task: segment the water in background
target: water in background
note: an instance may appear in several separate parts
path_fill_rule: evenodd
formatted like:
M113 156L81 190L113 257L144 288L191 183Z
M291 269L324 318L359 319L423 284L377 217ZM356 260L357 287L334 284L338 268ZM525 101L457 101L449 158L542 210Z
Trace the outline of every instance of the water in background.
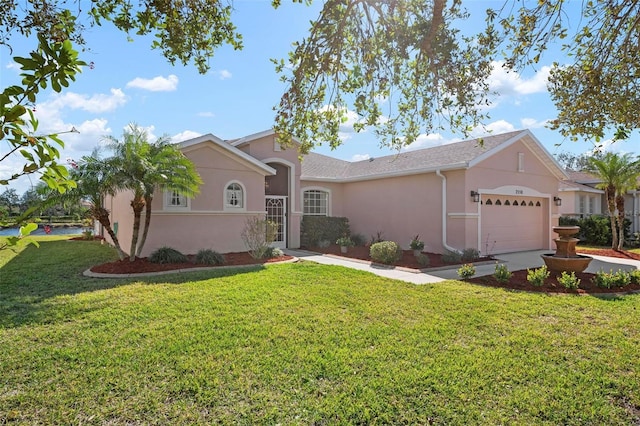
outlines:
M51 231L48 235L69 235L80 234L84 231L82 227L51 227ZM19 234L19 230L16 228L5 228L0 230L0 236L16 236ZM44 229L44 224L40 224L38 228L29 235L47 235Z

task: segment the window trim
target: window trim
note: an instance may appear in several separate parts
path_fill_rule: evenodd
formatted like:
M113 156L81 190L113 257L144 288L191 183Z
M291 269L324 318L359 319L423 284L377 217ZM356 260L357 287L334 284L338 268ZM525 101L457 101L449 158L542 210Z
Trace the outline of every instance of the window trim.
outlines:
M184 195L180 195L178 191L166 190L168 191L164 191L163 202L163 209L173 211L185 211L190 210L191 205L190 198ZM185 200L185 205L171 205L171 201L175 193L179 195L179 196Z
M331 190L327 188L323 187L312 186L314 187L308 187L302 188L302 197L301 195L302 204L301 209L303 216L322 216L331 217ZM305 213L305 194L310 191L323 192L326 196L326 212L323 214Z
M224 185L223 194L223 207L224 211L246 211L247 199L247 193L245 185L241 182L237 180L231 180ZM241 206L235 206L228 203L227 192L232 184L237 184L242 192Z

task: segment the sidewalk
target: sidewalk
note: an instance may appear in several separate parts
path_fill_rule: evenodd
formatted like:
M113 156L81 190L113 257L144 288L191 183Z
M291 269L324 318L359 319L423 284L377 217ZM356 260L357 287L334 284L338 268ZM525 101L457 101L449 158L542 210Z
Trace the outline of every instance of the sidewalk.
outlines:
M342 266L373 273L380 276L417 284L435 283L451 279L459 279L457 272L459 265L455 265L448 269L433 270L425 272L400 268L373 265L369 262L321 254L298 249L286 249L285 253L302 259L316 262L322 264ZM551 252L549 249L523 252L511 253L496 255L496 261L482 264L476 266L476 276L490 275L494 273L496 263L504 263L510 271L537 268L545 264L540 255ZM595 273L601 270L605 271L623 269L627 270L640 269L640 261L599 256L593 255L593 260L585 272Z

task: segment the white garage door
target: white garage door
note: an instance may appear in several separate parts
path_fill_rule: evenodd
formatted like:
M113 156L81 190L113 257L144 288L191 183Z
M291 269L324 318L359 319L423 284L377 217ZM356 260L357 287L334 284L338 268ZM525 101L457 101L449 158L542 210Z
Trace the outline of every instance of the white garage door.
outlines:
M481 207L481 246L483 254L493 254L520 251L544 249L544 230L545 218L548 211L545 200L541 198L492 195L483 195Z

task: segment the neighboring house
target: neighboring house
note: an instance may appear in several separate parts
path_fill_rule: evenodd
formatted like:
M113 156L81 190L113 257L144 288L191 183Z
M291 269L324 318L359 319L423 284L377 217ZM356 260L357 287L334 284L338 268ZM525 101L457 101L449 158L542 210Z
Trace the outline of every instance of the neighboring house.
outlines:
M276 143L274 131L266 131L235 140L224 141L210 134L179 143L179 147L195 164L204 182L197 197L189 199L173 193L156 194L153 205L153 217L143 256L162 246L169 246L186 253L193 253L202 248L211 248L221 252L246 251L240 235L249 216L265 216L281 224L276 246L294 248L300 247L300 226L303 215L345 216L349 219L351 231L368 237L381 232L384 239L396 241L406 249L412 237L419 234L426 244L425 251L438 252L476 248L484 254L554 248L552 227L558 223L559 211L555 201L560 181L567 179L565 172L530 131L523 130L471 140L356 162L349 162L314 153L307 154L301 162L296 149L283 149ZM131 239L132 217L129 194L121 193L107 202L123 248L127 251Z
M569 180L561 183L559 189L563 201L559 211L562 216L583 217L593 215L603 215L608 216L609 212L604 190L595 188L601 181L598 177L592 174L585 172L566 170ZM631 233L640 232L640 179L635 190L628 192L625 196L625 217L630 220L631 225L630 229Z

